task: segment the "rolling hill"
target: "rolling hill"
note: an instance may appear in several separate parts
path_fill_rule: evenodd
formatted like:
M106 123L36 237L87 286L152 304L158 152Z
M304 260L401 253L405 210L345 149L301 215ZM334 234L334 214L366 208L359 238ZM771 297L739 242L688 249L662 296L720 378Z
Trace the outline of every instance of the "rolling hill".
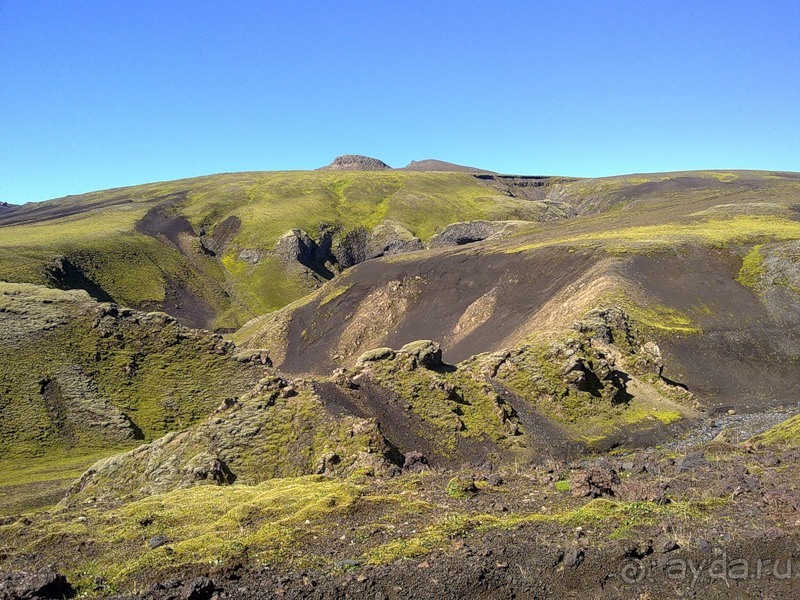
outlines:
M143 597L171 598L164 581L200 574L249 585L254 598L276 592L262 566L291 582L291 593L301 596L317 576L321 597L383 590L381 581L416 590L407 559L428 557L448 586L439 597L460 597L479 585L488 596L506 589L499 573L515 560L531 594L571 593L584 588L569 573L652 554L669 542L688 551L712 527L729 527L747 513L752 531L781 527L788 545L796 532L796 416L800 393L800 173L721 171L641 174L593 179L498 174L428 159L397 170L374 158L346 155L322 170L225 174L85 194L0 210L0 346L9 358L0 367L0 511L0 543L23 542L4 557L17 571L56 563L81 593L100 595L153 587ZM605 544L650 536L650 550ZM462 580L452 575L464 561L476 569ZM665 590L655 577L643 591L657 595ZM534 539L557 540L556 546L530 545ZM493 549L461 555L470 544ZM578 540L561 539L579 525ZM536 568L538 584L524 578Z

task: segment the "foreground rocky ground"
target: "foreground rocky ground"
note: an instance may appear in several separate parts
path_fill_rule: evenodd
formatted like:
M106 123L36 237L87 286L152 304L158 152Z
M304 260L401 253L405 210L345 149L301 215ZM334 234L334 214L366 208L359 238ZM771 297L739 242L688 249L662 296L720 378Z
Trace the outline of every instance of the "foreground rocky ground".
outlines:
M400 476L378 477L365 472L342 480L321 476L271 482L273 491L286 486L295 502L286 512L255 497L218 509L222 497L192 496L190 492L224 494L239 487L201 486L161 500L121 509L88 507L6 519L0 531L4 552L4 575L0 582L0 598L53 598L71 595L125 598L471 598L592 597L792 598L800 591L800 447L797 436L800 419L795 417L746 442L732 443L735 427L726 428L716 439L674 452L652 449L567 463L551 460L528 470L495 470L490 463L453 470L428 469L421 457L412 458ZM203 524L204 534L189 535L189 520Z

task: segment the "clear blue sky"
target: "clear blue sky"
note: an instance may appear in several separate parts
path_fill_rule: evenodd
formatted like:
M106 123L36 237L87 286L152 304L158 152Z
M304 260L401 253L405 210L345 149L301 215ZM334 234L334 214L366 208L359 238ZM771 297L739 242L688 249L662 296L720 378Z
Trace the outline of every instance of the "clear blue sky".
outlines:
M125 185L228 171L317 168L343 153L368 154L400 167L415 159L436 158L505 172L588 176L703 168L800 169L800 1L581 0L468 2L424 0L240 2L152 0L0 0L0 201L21 202Z

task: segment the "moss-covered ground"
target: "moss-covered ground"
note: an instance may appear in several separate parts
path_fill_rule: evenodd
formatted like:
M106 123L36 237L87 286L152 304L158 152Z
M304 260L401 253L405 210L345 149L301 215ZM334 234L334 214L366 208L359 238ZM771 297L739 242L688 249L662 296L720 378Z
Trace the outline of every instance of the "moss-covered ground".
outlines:
M47 270L54 257L66 256L118 303L138 307L162 305L171 285L188 288L210 305L215 314L215 327L236 328L252 317L288 304L311 290L308 283L278 260L266 258L254 266L238 257L241 250L271 251L282 234L297 227L315 235L321 226L338 226L347 231L362 227L370 230L388 218L424 241L451 223L479 219L537 219L546 210L539 204L507 197L484 185L468 174L392 172L262 172L219 175L97 192L51 201L45 205L26 205L22 210L36 221L36 211L45 209L55 212L38 221L0 227L0 280L48 284ZM215 226L235 216L241 225L219 250L219 260L208 260L201 252L181 251L173 245L136 231L136 224L151 209L169 202L169 216L185 216L195 231L213 234Z
M60 499L45 483L51 480L63 492L66 479L75 477L97 459L200 421L222 401L250 389L262 375L263 368L233 360L233 348L219 337L185 328L163 314L127 311L91 301L85 293L54 290L31 285L0 283L0 347L7 360L0 361L0 464L4 466L0 486L7 502L20 504L8 496L33 495L22 504L31 508L36 500ZM10 486L29 485L30 490Z
M574 532L579 532L578 544L587 552L616 543L637 545L657 534L677 548L694 544L707 528L735 528L737 509L753 515L747 530L785 521L774 510L755 512L751 496L726 494L726 478L739 476L741 460L748 459L757 482L767 490L783 484L765 453L749 454L733 446L700 471L676 471L667 455L644 455L658 473L626 472L615 494L592 499L571 494L569 482L559 477L580 475L585 466L561 464L504 472L494 479L479 471L428 471L385 479L356 474L346 478L314 476L270 480L257 485L201 486L162 493L114 507L82 505L0 524L0 543L6 546L6 562L11 568L35 557L36 563L55 564L82 594L93 597L144 589L151 583L187 573L220 574L234 563L251 569L304 570L333 574L407 561L414 565L435 553L437 560L456 554L467 544L477 547L517 538L547 540L545 546L575 544ZM668 496L660 501L643 500L624 491L640 489L668 488ZM617 467L636 455L612 460ZM714 483L701 485L703 477Z

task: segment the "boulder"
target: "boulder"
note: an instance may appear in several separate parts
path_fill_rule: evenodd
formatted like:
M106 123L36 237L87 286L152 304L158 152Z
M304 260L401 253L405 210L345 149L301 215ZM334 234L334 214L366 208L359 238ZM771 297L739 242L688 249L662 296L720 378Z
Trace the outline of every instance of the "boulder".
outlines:
M420 472L429 468L428 459L421 452L415 451L410 451L405 456L403 467L403 472Z
M206 577L197 577L188 582L181 588L180 597L183 600L209 600L215 592L216 588L212 581Z
M208 453L202 452L189 459L184 468L184 473L189 476L189 481L208 481L217 485L225 485L233 482L233 478L231 472L223 462L218 458Z
M675 468L678 473L681 473L695 470L702 467L708 466L708 462L703 452L695 452L686 455L676 461Z
M615 487L621 482L617 471L610 466L607 462L602 461L577 474L572 479L570 483L570 488L573 496L580 497L584 496L595 497L599 497L605 495L613 496Z
M398 354L407 355L411 357L415 367L420 366L430 369L435 368L442 365L442 352L438 343L430 340L418 340L405 345L399 350Z
M56 572L52 567L33 572L0 572L0 600L39 600L70 597L74 591L64 575Z
M452 247L500 237L516 229L520 223L513 221L473 221L469 222L455 223L449 225L441 232L431 237L428 244L430 248Z
M366 247L366 257L367 259L426 249L424 244L407 229L397 222L391 221L384 221L372 230L368 237Z
M386 347L380 347L363 353L357 360L356 367L358 369L362 368L366 363L384 360L390 360L395 357L395 353L393 349Z
M317 244L306 232L300 229L294 229L285 233L279 238L274 251L277 256L287 261L296 261L305 264L313 262L316 257L317 249Z

